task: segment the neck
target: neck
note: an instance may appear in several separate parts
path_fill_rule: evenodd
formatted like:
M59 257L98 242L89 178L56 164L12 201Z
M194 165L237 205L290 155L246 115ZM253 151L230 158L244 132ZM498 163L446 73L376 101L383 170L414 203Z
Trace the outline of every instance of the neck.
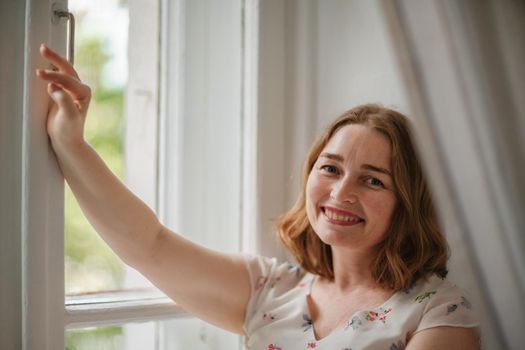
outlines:
M342 293L361 288L371 288L375 289L380 287L371 275L371 266L374 254L372 251L368 251L364 252L332 247L332 257L334 273L333 287L338 291Z

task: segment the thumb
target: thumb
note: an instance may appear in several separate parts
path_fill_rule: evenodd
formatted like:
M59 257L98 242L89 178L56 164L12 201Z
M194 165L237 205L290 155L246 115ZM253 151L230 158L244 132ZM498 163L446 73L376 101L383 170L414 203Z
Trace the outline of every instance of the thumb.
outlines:
M57 85L53 83L48 83L48 93L51 98L59 107L59 108L63 109L68 112L78 113L78 109L74 103L70 95L65 91Z

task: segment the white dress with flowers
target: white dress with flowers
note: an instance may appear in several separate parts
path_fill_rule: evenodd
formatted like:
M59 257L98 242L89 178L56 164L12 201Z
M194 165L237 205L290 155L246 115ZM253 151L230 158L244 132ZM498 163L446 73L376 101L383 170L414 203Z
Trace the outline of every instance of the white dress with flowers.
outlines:
M329 350L393 350L404 349L408 340L418 331L439 326L468 327L477 327L478 323L472 312L472 306L464 292L453 284L436 276L417 282L409 288L397 292L378 308L358 311L349 316L345 327L335 331L320 340L316 340L312 327L312 323L307 303L307 296L310 292L313 275L302 270L296 265L288 263L279 263L274 259L251 255L244 258L250 275L252 293L247 307L244 327L245 333L245 349L256 350L291 350L306 349Z

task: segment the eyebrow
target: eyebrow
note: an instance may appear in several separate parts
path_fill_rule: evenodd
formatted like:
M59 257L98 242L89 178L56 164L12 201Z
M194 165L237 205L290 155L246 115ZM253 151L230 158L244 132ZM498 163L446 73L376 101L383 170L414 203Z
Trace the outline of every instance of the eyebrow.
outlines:
M371 171L382 173L391 177L392 176L390 172L386 169L381 167L379 167L369 164L364 164L360 167Z
M384 168L370 164L365 164L361 165L361 168L371 171L382 173L391 177L392 176L390 171ZM343 157L337 154L336 154L324 152L320 154L320 157L323 157L337 161L341 162L345 159Z
M319 157L323 157L334 160L341 162L344 160L343 157L337 154L330 153L324 152L320 154Z

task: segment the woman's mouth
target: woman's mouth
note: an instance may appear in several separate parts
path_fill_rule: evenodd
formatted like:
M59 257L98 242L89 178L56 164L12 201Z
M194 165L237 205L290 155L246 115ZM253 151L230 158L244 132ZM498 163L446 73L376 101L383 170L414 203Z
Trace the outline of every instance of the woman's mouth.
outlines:
M364 219L350 212L345 211L338 209L327 207L320 207L323 213L328 222L338 225L349 226L357 224L364 222Z

